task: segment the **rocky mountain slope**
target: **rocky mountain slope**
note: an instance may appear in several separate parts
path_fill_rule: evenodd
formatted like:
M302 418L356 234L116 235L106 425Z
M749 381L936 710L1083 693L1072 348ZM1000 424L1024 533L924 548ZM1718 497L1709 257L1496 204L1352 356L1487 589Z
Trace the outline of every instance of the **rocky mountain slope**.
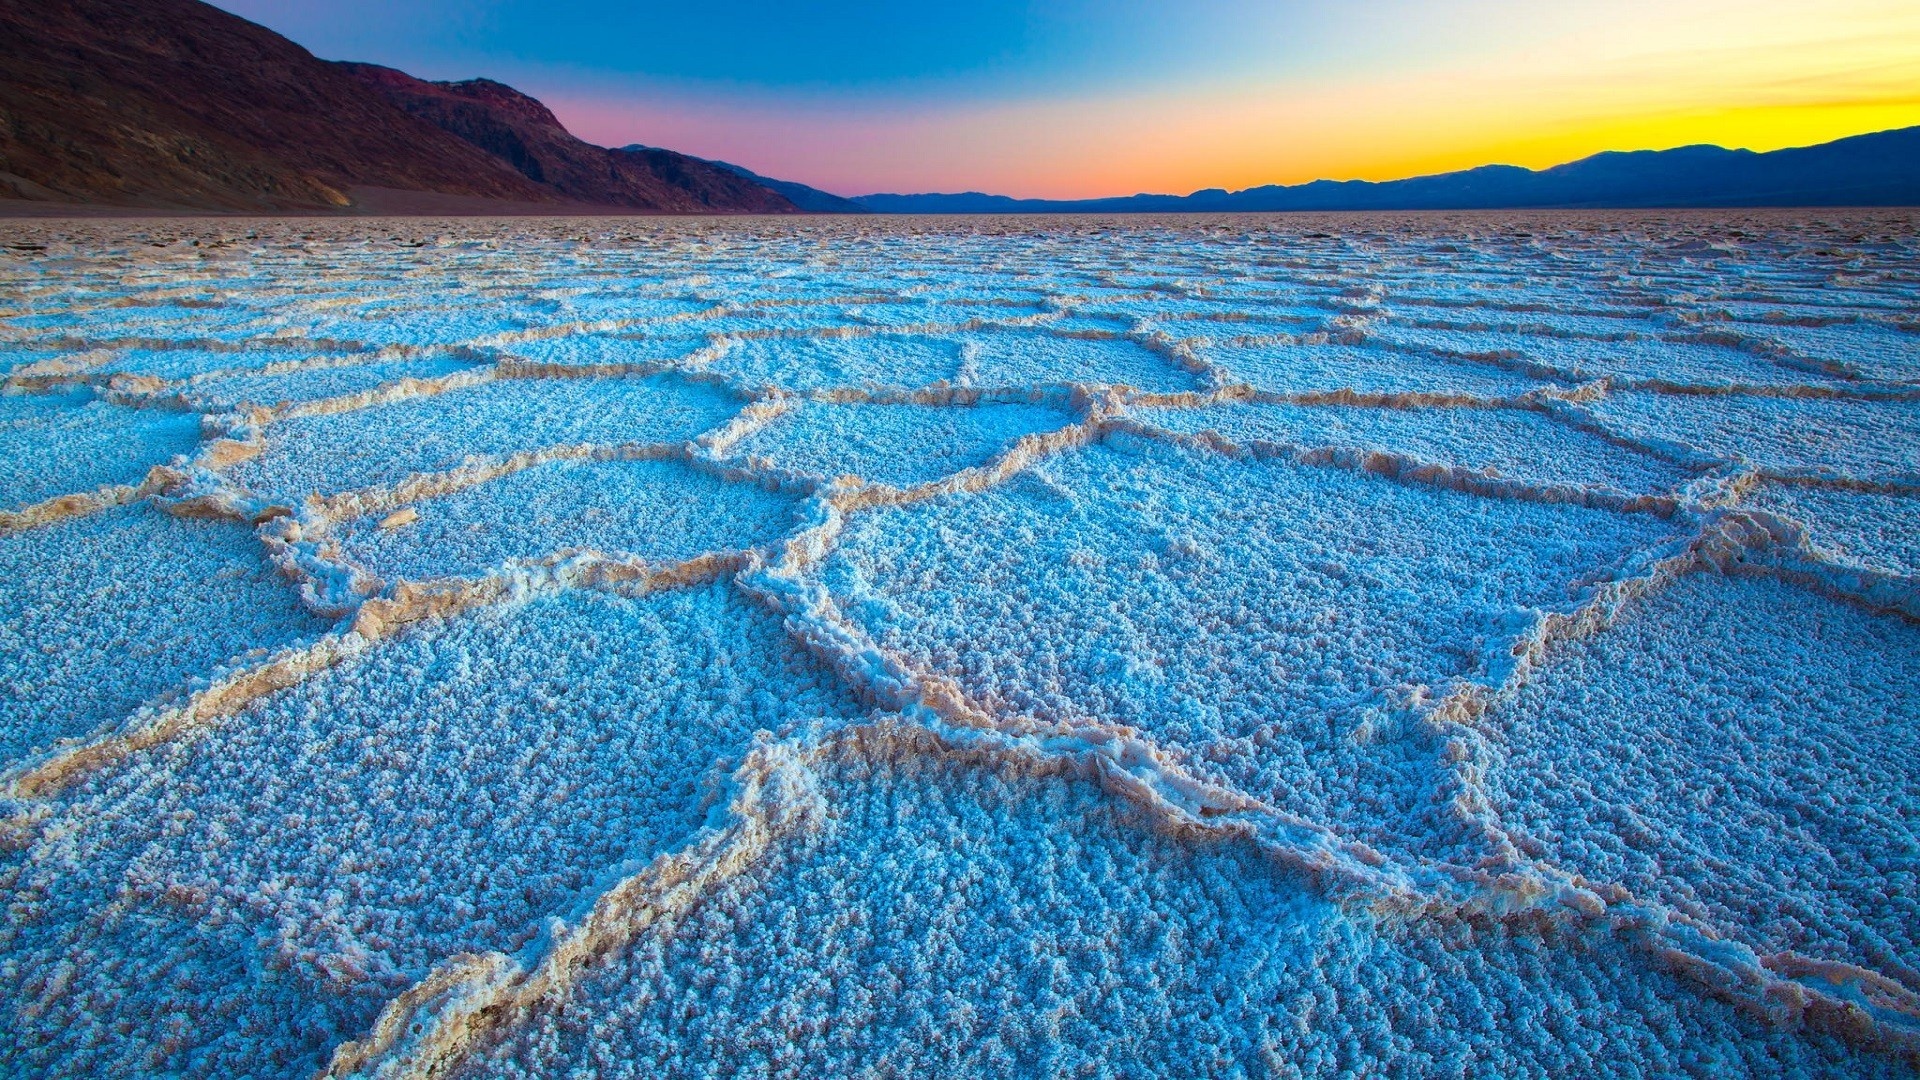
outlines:
M356 209L374 192L424 193L461 199L470 209L494 200L520 208L599 206L661 211L790 211L793 205L769 188L669 150L637 155L592 146L573 138L539 102L493 82L432 84L384 69L322 61L279 34L195 0L0 0L0 204L11 199L153 208L255 211Z

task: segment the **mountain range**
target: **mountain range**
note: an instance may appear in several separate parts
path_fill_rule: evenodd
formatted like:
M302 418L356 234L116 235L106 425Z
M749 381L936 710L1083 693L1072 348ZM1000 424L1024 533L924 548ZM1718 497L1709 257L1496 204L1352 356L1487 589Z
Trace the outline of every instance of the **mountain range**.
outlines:
M491 212L795 212L794 203L768 186L699 159L663 150L610 150L574 138L541 102L490 79L431 83L386 67L323 61L277 33L195 0L0 0L0 199L126 206L157 210Z
M425 213L1004 213L1920 205L1920 126L1765 153L1706 146L1598 155L1540 171L1501 165L1387 182L1347 181L1080 200L1019 199L987 194L878 194L847 198L729 164L638 144L609 149L579 140L538 100L491 79L433 82L378 65L322 60L270 30L196 0L0 0L0 210L100 205L163 211Z
M1152 194L1083 200L1018 199L975 192L956 194L873 194L853 200L871 211L886 213L1044 213L1446 210L1529 208L1644 208L1798 206L1920 206L1920 126L1846 138L1815 146L1759 152L1700 145L1657 151L1608 152L1539 171L1504 164L1387 182L1321 180L1293 186L1269 185L1232 192L1212 188L1183 196Z

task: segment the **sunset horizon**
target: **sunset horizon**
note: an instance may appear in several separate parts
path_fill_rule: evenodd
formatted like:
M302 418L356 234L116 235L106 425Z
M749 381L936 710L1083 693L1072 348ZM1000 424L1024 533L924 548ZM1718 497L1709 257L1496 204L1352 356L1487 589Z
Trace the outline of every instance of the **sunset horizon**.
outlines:
M723 36L688 15L584 4L558 14L513 1L457 13L436 2L399 9L362 0L307 6L280 0L230 0L220 6L284 33L322 57L386 63L427 79L490 78L542 99L576 136L601 145L658 145L843 194L979 191L1021 198L1079 199L1335 180L1394 180L1498 163L1540 169L1600 153L1705 145L1767 151L1920 124L1920 9L1872 0L1836 4L1568 5L1547 13L1496 0L1468 4L1368 3L1332 15L1299 5L1201 4L1183 13L1145 4L1035 12L1017 4L989 4L972 13L905 14L878 19L789 13L775 5L750 5Z

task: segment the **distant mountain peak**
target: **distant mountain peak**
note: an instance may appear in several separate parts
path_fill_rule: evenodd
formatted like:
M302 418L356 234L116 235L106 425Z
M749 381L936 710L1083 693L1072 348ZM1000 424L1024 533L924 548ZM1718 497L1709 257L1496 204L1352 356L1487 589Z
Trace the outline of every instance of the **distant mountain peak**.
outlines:
M868 213L868 209L857 202L801 183L770 178L738 165L714 159L697 159L770 188L780 193L803 211L822 213ZM656 149L635 142L622 148L633 153Z
M1212 187L1183 196L1150 194L1087 200L1018 199L979 193L856 196L855 201L876 212L911 213L1293 211L1425 210L1794 206L1920 206L1920 126L1846 138L1820 145L1763 152L1693 144L1666 150L1609 151L1541 170L1499 164L1387 182L1318 180L1296 185L1268 185L1231 192Z

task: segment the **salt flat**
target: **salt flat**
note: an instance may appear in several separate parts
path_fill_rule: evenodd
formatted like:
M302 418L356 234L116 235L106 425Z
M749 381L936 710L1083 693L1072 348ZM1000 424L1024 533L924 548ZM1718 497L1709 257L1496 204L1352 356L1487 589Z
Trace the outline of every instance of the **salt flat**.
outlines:
M1920 247L1911 213L1823 213L872 219L171 220L7 223L0 289L0 1073L47 1076L741 1076L1910 1075L1920 1068Z

